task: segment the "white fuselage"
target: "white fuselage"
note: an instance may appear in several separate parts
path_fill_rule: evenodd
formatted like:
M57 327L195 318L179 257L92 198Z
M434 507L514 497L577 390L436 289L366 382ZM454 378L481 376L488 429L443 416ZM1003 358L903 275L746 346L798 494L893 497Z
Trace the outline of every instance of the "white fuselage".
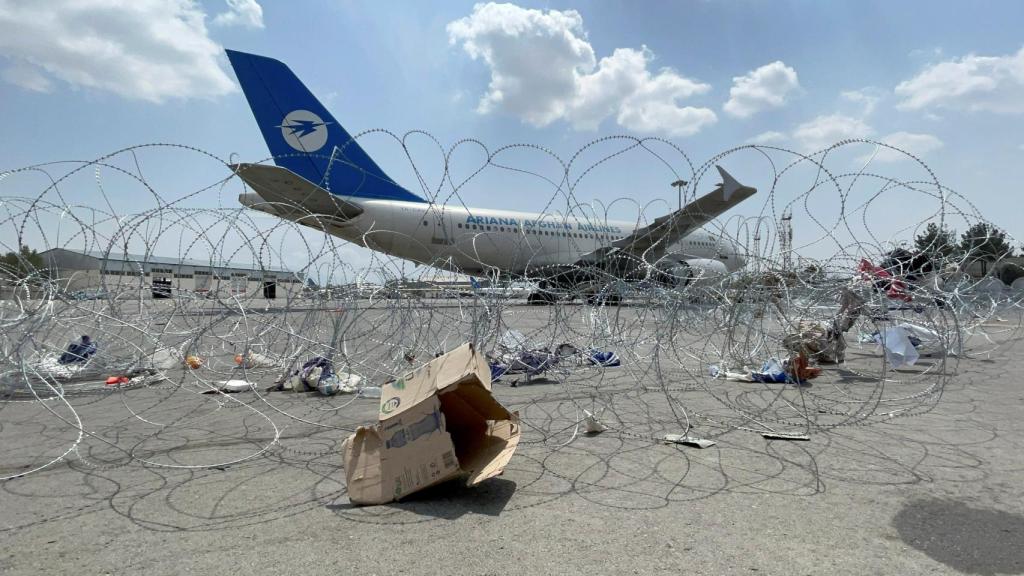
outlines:
M476 274L498 271L515 274L545 266L574 264L584 255L632 233L637 227L637 222L589 220L575 217L502 210L388 200L370 200L362 198L344 198L364 209L363 213L347 221L333 223L326 229L333 234L372 249L419 263ZM732 242L701 229L694 231L667 250L677 260L717 260L730 272L743 266L745 260Z

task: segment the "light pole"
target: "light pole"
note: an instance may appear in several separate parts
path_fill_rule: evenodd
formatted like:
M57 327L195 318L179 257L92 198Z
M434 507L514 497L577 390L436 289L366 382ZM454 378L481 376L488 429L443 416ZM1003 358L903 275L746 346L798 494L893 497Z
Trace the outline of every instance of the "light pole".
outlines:
M688 183L687 181L680 179L671 183L671 186L676 187L677 189L679 208L681 211L682 205L682 190Z

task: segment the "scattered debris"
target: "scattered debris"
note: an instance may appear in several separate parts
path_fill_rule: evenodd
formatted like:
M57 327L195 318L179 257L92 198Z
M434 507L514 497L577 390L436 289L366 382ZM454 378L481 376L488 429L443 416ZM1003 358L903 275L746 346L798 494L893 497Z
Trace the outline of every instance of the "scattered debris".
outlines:
M810 436L806 434L793 434L770 432L762 432L762 437L766 439L776 440L797 441L810 441Z
M349 499L356 504L378 504L394 501L433 484L464 476L466 484L472 486L501 473L513 454L520 438L518 415L507 410L491 394L490 370L485 358L470 345L466 344L434 359L413 372L386 385L380 404L379 424L369 427L360 427L344 442L344 464Z
M607 429L592 413L585 409L583 410L584 416L584 421L585 432L588 434L597 434L603 432Z
M894 369L914 365L921 356L911 341L908 332L900 326L892 326L884 330L876 337L876 341L881 345L890 368Z
M236 379L232 379L228 380L215 382L215 386L217 391L228 393L235 393L255 390L255 384L246 380Z
M279 366L280 363L266 355L254 351L250 351L245 354L237 354L234 359L236 364L246 369L263 368L271 368Z
M83 364L92 356L97 352L97 346L88 335L82 335L79 339L69 344L64 352L58 358L58 363L63 365L74 364Z
M688 435L674 434L666 434L663 438L664 443L672 443L685 445L702 449L717 445L716 441L710 440Z
M777 358L772 358L765 362L759 372L752 372L750 376L754 382L771 383L784 383L788 381L788 377L786 371Z

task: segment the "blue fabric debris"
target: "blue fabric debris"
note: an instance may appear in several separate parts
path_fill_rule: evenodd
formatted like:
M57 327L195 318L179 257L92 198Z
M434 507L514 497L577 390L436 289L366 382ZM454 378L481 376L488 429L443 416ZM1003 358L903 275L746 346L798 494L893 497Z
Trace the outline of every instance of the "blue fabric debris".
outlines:
M776 358L772 358L764 363L760 372L752 372L751 376L755 382L770 383L787 383L788 377L781 363Z
M321 356L317 356L305 362L299 372L300 377L310 385L315 387L320 382L333 376L333 368L330 360ZM314 368L321 368L321 372L317 382L313 383L308 382L308 378Z
M613 352L594 349L585 352L568 343L558 346L553 352L547 347L530 346L527 338L518 331L510 330L503 335L498 344L496 352L488 355L492 381L497 381L507 374L525 374L529 376L535 376L547 371L562 362L568 360L577 365L589 364L604 367L622 366L619 357Z
M605 367L616 367L621 365L620 359L618 357L614 352L610 351L591 350L589 361L593 364Z
M58 363L63 365L81 363L85 363L90 357L96 353L97 347L88 335L83 335L80 339L69 344L65 352L62 353L58 359Z

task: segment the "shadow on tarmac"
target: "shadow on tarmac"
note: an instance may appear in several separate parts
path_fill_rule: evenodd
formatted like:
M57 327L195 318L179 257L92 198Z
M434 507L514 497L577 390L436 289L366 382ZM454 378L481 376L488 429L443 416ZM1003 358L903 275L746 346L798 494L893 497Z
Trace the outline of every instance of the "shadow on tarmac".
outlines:
M497 517L505 508L515 492L517 483L506 479L492 478L474 487L468 487L458 480L443 483L412 494L402 501L385 504L382 506L432 518L454 520L468 513ZM351 503L325 506L333 512L343 512L362 507Z
M943 499L910 500L895 516L892 523L904 542L939 562L962 573L991 575L1024 573L1024 515L997 510L973 508L963 502Z

